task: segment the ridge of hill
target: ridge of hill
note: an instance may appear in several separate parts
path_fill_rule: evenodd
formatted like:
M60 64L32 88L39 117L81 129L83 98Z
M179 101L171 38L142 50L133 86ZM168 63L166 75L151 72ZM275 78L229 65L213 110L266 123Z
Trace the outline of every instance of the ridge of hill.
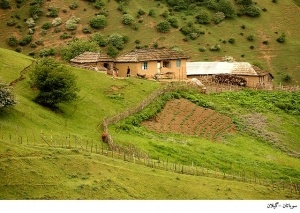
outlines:
M213 142L202 137L174 134L162 134L150 131L138 125L138 119L147 117L149 112L154 112L152 104L143 111L109 127L115 143L127 147L147 152L153 161L167 162L171 165L177 165L177 170L192 165L201 175L188 175L156 168L149 168L129 160L129 156L114 154L108 150L107 145L100 142L101 124L104 119L134 107L162 85L157 82L134 78L124 79L114 79L104 74L67 66L77 77L77 83L80 88L79 99L73 103L60 105L60 111L54 112L37 104L33 101L36 91L32 90L28 83L27 73L23 73L25 78L13 85L17 106L0 111L0 196L2 200L11 199L299 199L299 158L290 156L276 145L282 145L299 153L299 106L296 102L299 93L285 93L250 91L206 95L196 94L189 91L171 95L166 93L167 101L179 96L201 105L212 107L218 112L230 117L237 126L237 132L223 137L219 143ZM5 62L0 64L0 74L4 82L11 82L19 77L21 71L32 63L33 59L11 51L0 48L1 60ZM275 104L281 100L285 102L293 101L295 108L281 109ZM164 107L164 101L158 99L154 105ZM251 181L242 182L241 177L245 177ZM273 145L271 141L278 143Z
M204 6L205 1L186 1L189 5L180 5L180 1L148 0L133 1L129 0L120 1L116 0L78 1L70 0L66 1L50 0L52 1L32 0L14 1L10 0L11 9L1 9L0 24L2 31L0 38L0 47L15 49L24 53L37 57L44 51L54 50L49 52L59 57L61 49L70 41L76 38L83 40L89 39L97 33L101 34L105 40L115 33L124 37L126 44L115 51L119 54L126 51L147 46L159 46L176 47L189 55L192 61L210 61L221 60L225 56L231 56L237 61L247 61L261 67L275 76L274 82L277 84L300 85L300 67L298 57L300 53L299 42L300 32L297 26L300 21L300 10L298 1L276 1L262 0L253 4L259 7L259 17L237 16L226 18L216 25L212 20L209 24L199 24L199 14L203 11L207 13L209 18L213 20L216 15L215 10L209 8L213 6ZM96 14L106 16L106 25L98 29L90 26L90 22ZM157 27L160 23L167 21L174 25L165 33L158 32ZM229 0L235 14L240 13L241 6L235 0ZM78 18L79 23L67 30L66 24L73 16ZM61 18L62 24L55 27L51 24L55 18ZM12 37L16 39L11 48L8 44L8 39ZM219 51L209 51L211 46L220 45ZM275 41L284 34L284 44ZM109 51L107 47L98 47L102 51ZM30 21L31 16L35 19ZM17 44L22 41L22 45Z

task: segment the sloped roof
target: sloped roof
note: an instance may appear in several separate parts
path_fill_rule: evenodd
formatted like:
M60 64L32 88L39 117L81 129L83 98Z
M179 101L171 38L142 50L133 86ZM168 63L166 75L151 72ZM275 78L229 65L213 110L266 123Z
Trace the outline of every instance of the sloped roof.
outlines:
M76 63L90 63L95 62L93 63L104 61L102 62L109 61L115 61L112 58L107 55L103 53L93 52L85 52L81 54L70 60L71 62Z
M165 60L169 60L186 59L189 57L183 54L184 53L179 52L176 50L164 48L158 49L151 48L149 49L141 49L131 50L133 51L120 55L122 56L117 57L115 61L118 62L139 62L148 61Z
M186 66L187 68L187 75L206 75L227 74L242 75L247 76L259 76L266 75L267 73L259 68L250 64L251 63L245 62L187 62Z

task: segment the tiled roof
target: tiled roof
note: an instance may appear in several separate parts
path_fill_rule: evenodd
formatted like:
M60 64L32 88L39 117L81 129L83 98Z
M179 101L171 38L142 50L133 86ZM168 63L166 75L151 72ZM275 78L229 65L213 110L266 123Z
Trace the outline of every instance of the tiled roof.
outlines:
M170 60L183 59L187 59L188 57L182 53L176 50L164 48L160 49L155 49L149 48L151 49L137 49L130 52L124 54L116 58L115 62L138 62L158 60Z

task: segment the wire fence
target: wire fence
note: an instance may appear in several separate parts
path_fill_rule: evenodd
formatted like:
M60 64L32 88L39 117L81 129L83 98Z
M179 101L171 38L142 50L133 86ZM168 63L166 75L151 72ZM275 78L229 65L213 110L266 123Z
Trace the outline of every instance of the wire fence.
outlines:
M46 134L42 132L38 133L31 132L30 134L12 133L0 135L0 141L19 146L58 148L71 150L77 153L87 153L109 157L121 160L156 170L162 170L178 174L199 176L243 182L266 186L272 190L282 190L297 194L300 194L300 184L290 179L288 180L282 180L266 178L262 177L259 173L254 170L252 171L241 169L236 169L233 167L228 171L223 170L214 165L209 168L205 167L203 164L199 165L192 161L189 165L171 161L167 159L163 159L159 158L155 159L151 158L148 153L146 156L142 151L133 146L125 146L115 145L113 149L111 149L102 142L87 138L79 137L75 135L67 134L69 135L58 135Z

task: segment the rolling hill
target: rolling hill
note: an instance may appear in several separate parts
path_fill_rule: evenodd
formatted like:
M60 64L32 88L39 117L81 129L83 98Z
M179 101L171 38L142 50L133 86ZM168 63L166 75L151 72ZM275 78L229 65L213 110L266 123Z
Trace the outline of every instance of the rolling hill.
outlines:
M158 82L134 78L124 79L114 79L102 73L70 67L67 68L77 76L77 83L80 88L79 99L72 103L60 105L60 111L52 111L35 103L33 99L37 91L31 89L28 83L28 73L31 69L25 69L35 59L4 49L0 49L1 61L0 69L1 81L9 83L18 78L22 72L24 78L13 85L13 89L18 105L0 111L0 175L0 196L1 200L17 199L195 199L299 199L299 137L299 93L247 91L205 95L197 93L191 89L164 94L142 111L108 127L115 143L129 150L146 153L150 158L144 159L125 151L110 151L106 145L100 142L103 119L114 115L136 106L152 93L163 86ZM195 103L191 106L195 109L201 106L215 111L217 115L229 116L237 127L234 133L224 134L218 142L199 136L174 133L161 133L148 129L139 123L151 114L165 117L167 108L161 110L168 102L180 98ZM192 118L190 109L182 107L179 111L186 112L186 116L177 117L180 124ZM294 103L294 108L280 108L283 98L285 103L289 101ZM170 111L166 113L171 116Z

